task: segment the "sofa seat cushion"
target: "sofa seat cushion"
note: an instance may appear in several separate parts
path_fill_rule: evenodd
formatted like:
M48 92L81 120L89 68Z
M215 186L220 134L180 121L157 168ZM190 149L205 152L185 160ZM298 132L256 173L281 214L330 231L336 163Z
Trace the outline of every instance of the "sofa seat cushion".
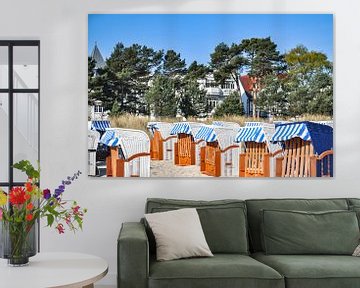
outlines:
M320 287L333 288L356 288L360 287L360 257L333 255L266 255L263 253L254 253L251 257L273 268L285 277L286 288L316 288Z
M246 255L226 254L216 254L212 258L195 258L161 262L154 261L154 259L150 261L149 276L149 288L160 288L164 287L179 288L210 288L214 287L231 288L237 287L258 288L284 288L285 286L283 277L278 272Z

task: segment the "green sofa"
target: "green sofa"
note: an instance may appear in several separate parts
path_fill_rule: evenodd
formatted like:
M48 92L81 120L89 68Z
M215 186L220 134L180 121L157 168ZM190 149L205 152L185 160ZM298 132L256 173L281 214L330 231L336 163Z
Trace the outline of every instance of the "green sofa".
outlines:
M356 237L358 242L358 223L355 212L360 214L360 199L274 199L201 201L160 199L147 199L145 213L163 212L176 209L192 207L197 209L205 236L214 257L185 259L160 262L155 260L156 247L154 237L151 231L143 220L137 223L123 223L118 240L118 288L219 288L316 288L360 288L360 257L356 257L339 253L328 255L323 252L318 255L305 253L301 254L301 246L297 246L296 255L285 255L269 254L264 251L264 242L268 250L270 245L279 248L270 241L276 240L276 235L269 235L270 239L265 240L262 230L264 211L294 211L308 211L305 216L296 214L287 216L282 225L287 221L293 221L291 217L323 217L332 225L345 229L348 225L352 231L356 224ZM324 243L329 246L339 247L343 242L340 238ZM333 223L332 215L347 222L341 223ZM285 245L298 244L296 238L290 239ZM301 231L301 227L295 230L293 226L289 231ZM354 245L349 239L344 245ZM276 215L267 221L276 221ZM350 217L355 217L355 221L349 221ZM331 251L332 247L324 246Z

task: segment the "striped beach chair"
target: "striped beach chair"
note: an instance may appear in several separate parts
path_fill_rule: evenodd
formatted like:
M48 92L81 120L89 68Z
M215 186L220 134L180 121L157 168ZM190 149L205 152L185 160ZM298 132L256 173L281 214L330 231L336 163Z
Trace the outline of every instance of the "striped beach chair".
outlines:
M246 126L241 128L235 138L235 142L242 143L243 152L240 154L239 173L239 177L269 177L274 176L274 157L281 152L281 145L271 143L270 140L275 131L275 125L261 122L249 122Z
M195 140L195 135L204 124L193 122L179 122L175 123L170 132L170 135L177 135L177 141L174 145L174 149L175 153L174 157L174 163L181 166L194 165L200 165L200 148L206 144L203 140Z
M238 165L239 161L239 145L233 142L238 130L227 127L214 125L203 125L195 136L196 140L202 139L206 144L205 146L200 148L201 153L200 154L201 158L200 163L200 171L204 174L217 177L221 176L224 177L235 177L239 176L239 169Z
M174 144L177 140L177 136L170 134L172 128L174 124L165 122L149 122L147 127L150 132L152 136L151 141L151 160L173 160L175 155L174 150Z
M88 130L88 175L91 176L96 176L96 153L97 149L100 139L100 133L97 131L92 130Z
M95 120L91 121L91 128L89 129L97 131L101 134L103 134L106 130L107 129L111 127L110 121L106 120Z
M281 143L283 150L283 156L276 159L276 177L318 177L333 176L333 130L331 126L312 122L305 121L303 122L298 122L278 125L271 141L275 143Z
M136 130L120 128L108 128L102 137L100 142L110 147L110 156L107 157L106 162L106 172L107 176L118 177L150 177L150 140L147 134L140 130Z

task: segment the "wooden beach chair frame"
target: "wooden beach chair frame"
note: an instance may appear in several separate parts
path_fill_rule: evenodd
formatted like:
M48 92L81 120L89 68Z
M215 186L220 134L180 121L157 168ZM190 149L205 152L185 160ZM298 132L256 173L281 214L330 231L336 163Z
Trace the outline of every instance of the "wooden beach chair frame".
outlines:
M224 171L227 166L231 166L234 164L233 161L229 161L225 158L225 154L229 152L233 149L238 149L239 145L235 144L228 147L222 150L219 144L216 140L215 142L206 142L206 146L200 148L201 161L200 168L201 173L209 176L218 177L223 176ZM231 155L230 153L227 155ZM233 176L235 175L230 175Z
M240 153L239 174L240 177L270 177L270 157L272 156L269 151L268 146L266 142L258 143L253 141L245 142L245 153Z
M254 129L258 130L260 134L248 134L252 136L241 140L249 140L247 141L241 141L242 145L242 152L239 158L239 177L270 177L274 176L274 162L273 158L281 151L281 147L276 144L272 144L268 141L275 132L275 125L267 123L259 122L246 122L243 132L245 132L249 129ZM254 136L257 138L255 142Z
M144 131L138 130L118 128L111 128L118 134L120 142L119 146L114 147L110 147L110 155L106 159L106 175L109 177L150 177L150 140L148 136ZM145 151L134 153L127 157L127 146L130 142L141 147ZM134 171L138 171L138 173L134 173ZM134 168L135 164L137 166Z
M201 139L204 143L200 150L200 172L206 175L216 177L231 177L238 176L238 164L239 146L234 140L239 128L234 126L228 127L214 124L212 125L205 125L200 129L195 137L200 140ZM226 122L232 124L234 123Z
M283 156L276 158L276 177L331 177L330 173L333 159L333 150L329 150L325 151L318 156L314 154L314 148L311 141L305 141L298 137L296 137L291 139L283 142L284 147Z
M166 135L167 137L163 136L162 133L161 125L165 124L172 125L171 123L167 123L163 122L158 124L160 124L160 129L153 129L153 136L150 141L150 146L151 160L172 160L174 157L174 145L172 145L176 142L177 136L175 135Z
M196 144L192 135L183 133L179 133L177 136L177 141L174 145L175 156L174 161L175 165L184 166L195 165L196 163Z
M183 122L185 123L178 122L173 125L181 124L185 124L190 126L191 130L190 134L182 133L178 133L175 135L173 135L177 137L177 142L174 143L174 164L179 166L200 165L200 147L204 145L204 142L201 140L197 141L194 137L198 130L204 124L195 122Z

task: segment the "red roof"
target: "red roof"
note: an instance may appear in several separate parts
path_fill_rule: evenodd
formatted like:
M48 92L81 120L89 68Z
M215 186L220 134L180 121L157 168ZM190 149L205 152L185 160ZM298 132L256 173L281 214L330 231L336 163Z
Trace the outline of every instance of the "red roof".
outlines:
M245 91L249 92L253 91L253 84L255 83L255 79L251 77L248 75L242 75L244 76L240 76L240 80L245 90Z

